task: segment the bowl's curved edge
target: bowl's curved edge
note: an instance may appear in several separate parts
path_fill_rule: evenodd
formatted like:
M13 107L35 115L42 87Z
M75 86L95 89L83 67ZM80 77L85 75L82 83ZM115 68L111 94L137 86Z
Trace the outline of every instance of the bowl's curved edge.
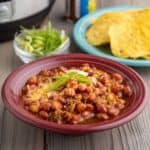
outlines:
M145 106L147 102L148 98L148 88L143 79L132 69L124 65L123 66L129 69L137 75L140 80L140 81L143 85L145 90L144 97L144 98L138 109L136 110L131 114L125 118L124 118L120 121L114 122L116 123L111 124L108 126L103 127L103 128L95 126L90 126L90 129L85 127L89 127L88 125L84 125L84 128L82 128L78 126L73 126L68 130L67 130L69 126L67 125L60 126L56 124L49 128L46 126L45 126L39 122L39 124L35 124L37 123L24 117L21 116L23 115L18 114L18 112L11 107L7 100L5 90L6 92L6 85L10 77L30 64L24 64L24 65L20 67L17 69L6 78L2 87L1 93L2 97L2 99L7 109L12 113L18 118L24 121L25 122L40 128L44 128L45 129L54 131L62 133L77 134L76 132L84 133L97 131L101 131L109 129L120 126L121 125L128 122L129 121L133 119L140 113L141 113ZM67 56L69 55L73 55L77 57L81 56L92 57L90 56L85 54L68 54ZM43 59L29 63L32 64L37 63L37 62L45 60L45 58L44 57ZM59 57L60 55L56 55L57 56L51 56L46 58L47 59ZM91 56L98 59L100 59L99 57L95 56ZM108 61L116 63L117 62L111 61L113 60L108 60ZM61 56L65 56L67 55L61 55ZM104 59L105 58L100 58L102 59ZM121 65L122 67L122 64L118 64Z

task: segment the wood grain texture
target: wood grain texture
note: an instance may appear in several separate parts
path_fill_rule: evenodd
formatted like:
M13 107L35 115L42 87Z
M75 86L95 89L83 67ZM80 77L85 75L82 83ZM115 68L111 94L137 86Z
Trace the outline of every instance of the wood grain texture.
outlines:
M102 132L84 135L76 136L68 136L50 132L44 131L40 129L31 126L17 119L8 112L5 108L0 97L0 150L150 150L150 103L148 103L146 109L135 119L127 124L117 128L110 130ZM12 46L12 41L0 44L0 88L5 78L6 78L9 73L22 64L20 60L14 54ZM73 23L64 20L65 8L65 0L56 0L56 3L52 11L52 12L47 20L51 20L54 26L60 29L64 29L71 38L72 27L73 29ZM144 5L150 5L150 0L98 0L99 8L106 7L112 5L131 4ZM146 68L134 68L143 78L146 82L150 89L150 68ZM71 41L70 52L81 52L72 39Z
M20 121L13 116L4 108L1 98L0 99L0 150L34 150L34 149L38 150L42 150L43 148L43 131L41 130L26 124L21 121ZM6 43L0 44L0 88L4 80L8 75L14 69L22 64L18 58L15 55L13 51L12 44L12 42L10 42Z

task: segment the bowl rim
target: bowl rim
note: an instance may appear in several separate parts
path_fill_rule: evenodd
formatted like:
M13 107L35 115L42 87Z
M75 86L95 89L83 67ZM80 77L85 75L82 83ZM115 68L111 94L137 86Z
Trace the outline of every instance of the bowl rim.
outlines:
M17 44L16 39L17 37L22 35L24 33L17 33L17 31L14 37L13 44L14 51L17 53L20 53L17 55L20 55L24 57L38 57L49 56L49 55L57 53L59 51L60 51L66 47L68 47L68 44L70 47L70 40L69 36L65 33L66 37L66 40L61 43L55 50L51 52L46 55L40 56L38 56L29 52L24 51L23 48L22 48Z
M78 132L90 132L101 131L114 128L119 126L123 124L128 122L136 117L144 108L147 102L148 98L148 88L146 84L140 75L135 71L131 68L125 65L119 63L112 60L96 56L86 55L88 54L84 54L78 53L80 54L75 53L77 54L64 54L51 56L34 61L27 64L25 64L19 67L10 74L6 79L3 84L1 93L2 97L2 99L7 109L18 118L24 121L25 122L35 126L41 128L48 130L56 131L60 133L69 133L78 134ZM50 122L49 123L49 124L43 120L37 117L33 120L30 120L30 117L25 117L25 115L15 110L18 110L14 108L16 106L11 101L7 99L7 90L6 88L10 81L9 80L18 72L24 69L30 65L46 61L47 60L54 58L60 59L62 57L66 57L72 56L70 57L77 57L92 58L106 62L122 67L133 73L138 79L142 85L144 89L143 97L140 103L136 109L132 110L132 113L131 113L123 118L120 119L113 122L108 123L100 125L97 123L82 125L74 125L64 124L60 125L56 123Z

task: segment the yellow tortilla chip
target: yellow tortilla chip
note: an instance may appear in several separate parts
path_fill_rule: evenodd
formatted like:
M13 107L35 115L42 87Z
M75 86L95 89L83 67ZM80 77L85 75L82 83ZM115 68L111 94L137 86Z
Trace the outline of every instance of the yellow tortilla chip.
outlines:
M150 57L150 23L142 23L145 21L140 18L138 21L126 22L121 22L117 24L112 25L109 29L110 42L111 48L112 53L116 56L124 58L134 58L132 59L141 58L148 58L149 55Z
M116 22L121 19L120 18L121 16L119 12L117 13L106 13L99 17L89 29L86 34L87 41L91 44L96 46L101 45L108 43L109 43L109 39L108 32L109 27L115 22Z
M98 46L111 43L110 44L112 53L116 56L124 58L134 58L132 59L141 58L150 59L150 41L149 43L150 37L150 9L148 8L146 9L137 10L133 10L118 12L114 12L106 13L100 16L93 24L89 29L86 34L87 41L91 44L97 46Z
M129 15L131 13L135 12L135 10L131 11L125 11L113 12L105 13L98 18L89 29L86 34L87 41L91 44L96 46L105 45L103 44L108 44L110 41L108 31L111 25L114 25L112 24L117 23L121 21L128 21L133 20L133 16Z

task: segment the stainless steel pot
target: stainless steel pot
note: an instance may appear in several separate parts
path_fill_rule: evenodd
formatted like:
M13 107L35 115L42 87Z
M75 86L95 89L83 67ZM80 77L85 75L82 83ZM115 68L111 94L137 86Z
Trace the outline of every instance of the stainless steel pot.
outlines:
M13 7L12 0L0 0L0 24L2 22L9 21L13 15Z
M33 26L34 25L35 27L40 25L40 24L43 20L48 14L55 1L56 0L0 0L0 41L8 40L13 38L14 34L18 29L19 31L20 26L28 27L28 28Z

